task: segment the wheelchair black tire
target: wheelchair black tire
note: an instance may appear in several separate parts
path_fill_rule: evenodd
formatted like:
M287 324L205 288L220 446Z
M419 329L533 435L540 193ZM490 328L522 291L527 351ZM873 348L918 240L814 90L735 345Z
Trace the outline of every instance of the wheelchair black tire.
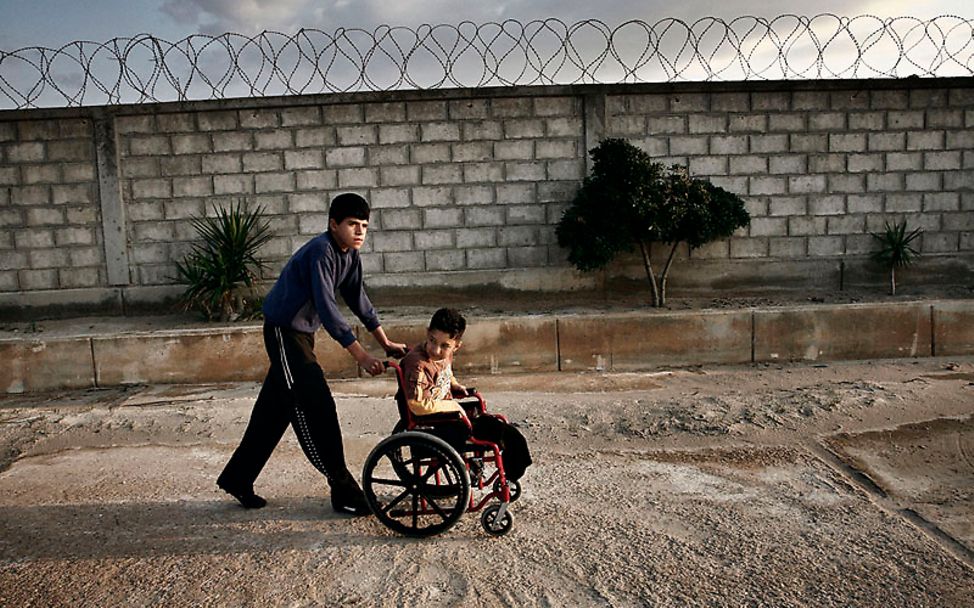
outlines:
M392 530L404 535L422 537L438 534L452 528L467 509L470 493L470 486L464 461L448 443L430 434L416 431L398 432L380 442L372 451L366 461L362 477L364 493L370 508L379 521ZM395 497L389 496L390 488Z

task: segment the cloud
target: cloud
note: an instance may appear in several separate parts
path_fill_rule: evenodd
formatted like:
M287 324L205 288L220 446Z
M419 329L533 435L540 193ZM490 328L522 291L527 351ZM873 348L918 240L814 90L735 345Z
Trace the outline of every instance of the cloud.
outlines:
M288 31L301 27L302 16L306 11L311 0L164 0L160 10L181 25L195 27L198 31L211 33L236 32L254 32L266 29Z

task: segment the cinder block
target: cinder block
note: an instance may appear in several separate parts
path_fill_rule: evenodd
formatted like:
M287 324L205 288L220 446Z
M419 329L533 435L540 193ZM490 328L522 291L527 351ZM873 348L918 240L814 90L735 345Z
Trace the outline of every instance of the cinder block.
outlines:
M762 133L768 131L768 116L764 114L732 114L729 118L729 132L758 132Z
M931 352L931 317L929 305L915 304L885 305L852 305L756 311L754 315L754 361L793 360L810 361L928 356Z
M399 252L389 253L383 254L383 271L393 273L412 273L424 271L425 257L424 252L420 251L401 251Z
M572 97L540 97L534 99L534 114L538 116L551 116L570 115L577 114L579 110L578 98Z
M207 111L196 114L200 131L230 131L237 128L237 113L234 111Z
M463 169L460 165L454 164L448 164L444 165L431 165L422 167L422 181L423 185L455 184L463 183Z
M770 134L768 135L749 135L748 138L751 153L779 153L788 151L788 136L785 134Z
M419 141L420 135L419 126L410 124L404 124L400 125L379 125L379 143L383 144L406 143Z
M172 179L172 189L174 197L204 197L212 194L212 180L210 176L204 176L202 177L180 177Z
M848 115L849 130L876 131L881 131L886 128L885 121L885 113L881 112L853 112Z
M47 156L49 160L56 161L86 161L90 160L94 157L93 146L90 141L82 140L73 140L69 141L53 141L47 144Z
M680 134L710 132L708 131L694 130L688 129L688 118L684 115L666 115L662 116L650 116L645 119L645 132L656 134ZM692 125L696 116L691 116L689 120ZM639 127L642 132L642 122Z
M860 174L831 174L827 176L828 180L828 191L838 193L862 193L866 191L866 180L864 175Z
M517 141L501 141L493 143L493 149L494 157L499 160L532 160L534 156L535 141L531 140L519 140Z
M696 137L669 137L669 153L677 155L703 155L711 153L707 136L698 136ZM712 154L722 154L727 152L715 152Z
M27 184L48 183L48 184L60 182L60 165L56 164L42 164L38 165L23 165L21 169L22 183Z
M711 96L711 110L717 112L746 112L750 110L750 97L748 93L716 93Z
M328 190L337 187L337 171L333 170L309 170L295 172L298 190Z
M869 174L867 177L867 191L872 192L895 192L903 189L902 183L903 181L901 174Z
M239 116L240 126L245 129L258 129L275 128L280 126L281 120L279 111L275 109L256 108L239 111Z
M336 145L337 137L335 129L330 127L321 127L299 128L294 131L295 141L295 146L300 148L307 147L323 147Z
M376 146L368 148L369 163L374 166L393 165L409 164L410 160L410 146L406 144L398 144L396 145Z
M281 110L281 119L282 125L286 127L297 126L305 126L321 124L321 114L318 106L308 106L306 107L298 107Z
M436 141L458 141L462 138L460 133L461 125L457 123L425 123L421 124L421 140L425 142Z
M497 98L490 101L491 116L504 118L517 117L524 117L531 116L533 108L531 97L515 97L511 98Z
M419 207L442 206L448 206L452 205L454 200L452 187L447 186L426 186L412 188L411 193L411 197L414 205Z
M69 388L74 389L95 387L94 368L90 341L87 337L76 339L47 339L0 341L0 386L4 393L11 394Z
M507 180L512 181L532 181L534 182L546 180L545 162L509 162L505 163L506 175Z
M169 138L165 136L144 136L140 137L133 137L129 142L129 148L130 152L133 156L148 155L167 155L171 153L170 142ZM11 161L18 161L14 156L12 148L9 153ZM24 146L30 144L20 144Z
M242 132L214 132L212 135L212 150L217 152L228 151L246 151L254 149L253 133L249 131ZM205 135L200 136L193 136L195 141L199 142L198 145L194 145L186 152L205 152L210 151L210 147ZM173 136L175 148L175 140L180 136Z
M963 168L962 159L962 153L959 149L940 152L927 152L922 154L923 160L922 168L928 171L942 171L959 170ZM910 168L917 169L922 167L912 167Z
M887 116L887 120L888 128L898 130L919 129L923 129L925 125L925 116L923 111L890 111Z
M512 119L503 121L503 128L504 136L509 139L540 138L544 136L544 121L540 119Z
M964 125L964 112L960 109L932 109L926 111L926 128L962 128Z
M450 145L446 143L427 143L423 144L415 144L410 147L405 148L409 153L413 163L420 164L443 162L448 162L451 157ZM371 154L374 164L402 164L400 163L384 163L376 161L376 154Z
M207 153L215 149L208 134L181 134L172 136L172 153L178 155ZM232 137L237 137L237 134L227 133L220 139L221 142ZM240 149L240 146L230 146L226 147L220 146L218 150L229 149ZM134 154L138 153L136 148L133 144L132 153ZM249 148L249 138L247 144Z
M329 167L360 167L366 165L366 148L361 146L354 146L350 147L344 147L330 148L325 151L325 161Z
M295 175L291 172L284 172L280 173L262 173L255 175L255 193L278 192L292 192L295 188Z
M907 132L907 139L906 150L943 150L945 146L945 133L941 130L932 130L928 131L911 131ZM957 146L951 145L950 148L954 148Z
M429 271L455 271L464 269L465 261L465 256L462 250L455 249L453 250L443 250L429 251L425 252L425 268Z
M789 148L793 152L823 153L829 151L828 135L822 134L809 135L805 134L792 134L789 138Z
M370 203L373 208L377 209L409 207L411 198L409 188L386 188L384 189L375 189L371 191Z
M560 371L623 371L652 369L659 367L706 363L743 363L751 360L751 312L737 311L730 313L725 312L688 314L676 313L617 315L604 315L595 317L563 316L558 319Z
M895 132L893 133L869 133L867 137L867 149L871 151L897 151L905 149L905 133L901 132Z
M378 142L378 132L376 126L372 125L364 125L360 126L352 126L336 127L337 143L342 146L353 146L374 144Z
M454 249L454 230L422 230L414 233L414 246L418 252L441 249Z
M322 108L323 117L326 124L357 124L363 122L364 118L364 112L362 104L344 104L324 105Z
M808 238L808 254L810 257L815 256L836 256L841 255L844 251L845 244L842 236L812 236Z
M447 102L443 101L411 101L406 103L406 113L408 121L435 121L446 120L448 115L447 110Z
M384 102L382 103L369 103L365 104L365 122L402 122L406 120L406 106L405 102Z
M748 137L744 135L729 135L727 136L714 136L710 137L709 149L711 154L746 154L748 151ZM671 154L682 154L684 153L673 149L671 139Z
M585 171L584 161L581 158L576 160L561 160L549 161L547 164L547 175L549 180L569 181L580 180L584 177Z
M492 228L463 228L456 231L456 245L458 249L488 248L496 246L496 229Z
M549 118L545 120L547 133L549 137L580 137L584 131L584 124L582 118Z
M478 141L474 142L458 143L452 145L452 158L454 162L484 161L493 159L493 149L495 144L485 141Z
M463 225L463 210L459 208L428 208L423 211L423 224L424 228L455 228Z
M472 119L480 119L487 118L489 113L488 101L485 99L467 99L465 100L451 100L448 105L450 118L455 120Z
M203 173L212 174L227 174L240 173L242 169L242 162L240 154L230 153L225 154L220 154L204 155L201 160L201 169ZM217 175L214 177L227 177L224 175Z
M456 204L461 205L485 205L494 203L494 189L490 186L475 185L471 186L459 186L455 188L455 196Z
M284 167L288 170L315 169L320 169L325 167L321 150L317 149L303 149L301 150L284 150Z
M933 356L967 355L974 354L974 301L947 301L933 303Z
M768 116L768 130L772 132L804 132L807 128L805 120L805 114L801 113L773 113Z
M470 249L466 250L466 268L474 270L480 270L504 268L507 267L506 249L502 248L493 248L489 249Z

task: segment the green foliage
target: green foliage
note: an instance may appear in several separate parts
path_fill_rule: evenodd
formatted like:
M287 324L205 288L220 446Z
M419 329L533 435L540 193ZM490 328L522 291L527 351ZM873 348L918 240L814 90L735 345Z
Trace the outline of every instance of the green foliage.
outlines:
M907 267L921 254L910 244L922 234L922 229L917 229L907 232L907 223L904 219L902 223L891 224L885 221L883 232L870 234L879 242L880 248L871 255L872 259L888 268L890 272L890 280L891 294L895 294L896 288L895 269Z
M655 306L665 305L665 282L677 245L683 241L692 249L718 239L729 237L735 230L748 224L751 219L740 197L704 180L693 179L683 167L675 166L668 168L652 160L648 154L623 139L605 139L590 151L593 161L592 175L586 177L556 229L559 244L569 250L569 261L580 270L592 270L605 267L620 253L638 247L642 253L648 278L653 290ZM652 243L668 243L672 247L658 281L650 257Z
M260 302L255 289L260 270L267 266L257 255L258 250L271 238L269 222L263 218L263 208L259 206L250 212L243 203L237 202L228 208L214 209L215 216L194 218L192 224L202 241L193 244L190 252L182 261L176 263L177 281L188 286L180 298L187 309L194 308L200 310L208 320L219 319L225 321L253 315L260 310Z

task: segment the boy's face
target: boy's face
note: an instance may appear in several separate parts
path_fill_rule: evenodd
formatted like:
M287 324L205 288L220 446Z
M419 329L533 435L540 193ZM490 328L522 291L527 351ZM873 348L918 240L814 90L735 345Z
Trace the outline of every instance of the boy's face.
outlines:
M338 245L342 251L347 251L349 248L357 250L361 248L364 243L369 223L368 220L363 220L352 217L347 217L339 223L333 219L329 219L329 230Z
M436 361L441 361L450 356L459 349L462 343L459 339L451 338L448 333L435 329L428 329L426 342L423 344L426 352L430 359Z

